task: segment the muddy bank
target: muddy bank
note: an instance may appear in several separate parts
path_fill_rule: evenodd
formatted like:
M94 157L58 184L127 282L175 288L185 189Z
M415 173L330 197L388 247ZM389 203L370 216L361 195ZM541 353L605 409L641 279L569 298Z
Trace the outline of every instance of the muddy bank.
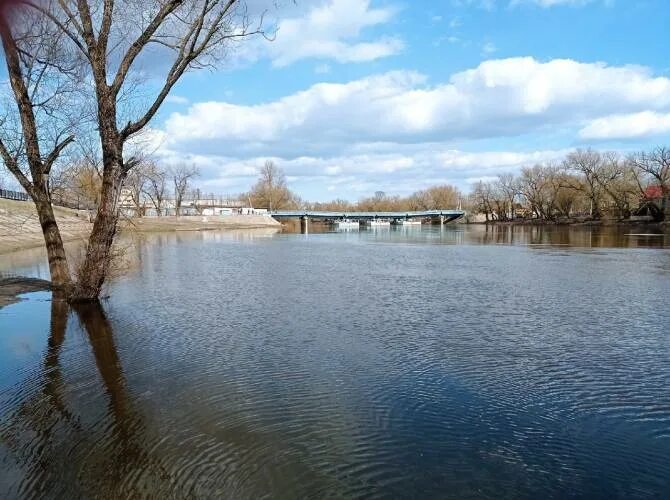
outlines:
M42 291L48 291L51 287L50 282L36 278L16 277L0 277L0 308L21 301L19 295L27 293Z

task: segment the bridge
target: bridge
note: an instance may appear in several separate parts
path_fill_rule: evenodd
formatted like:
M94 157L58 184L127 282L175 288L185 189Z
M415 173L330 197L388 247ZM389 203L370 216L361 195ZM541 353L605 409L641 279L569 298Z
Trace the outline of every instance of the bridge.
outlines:
M465 212L461 210L440 210L384 212L340 212L297 210L291 210L287 211L272 211L271 214L275 219L283 219L298 218L302 220L306 230L309 219L313 219L329 221L345 220L343 219L363 221L380 219L397 221L428 218L435 219L439 219L441 224L456 220L464 216Z

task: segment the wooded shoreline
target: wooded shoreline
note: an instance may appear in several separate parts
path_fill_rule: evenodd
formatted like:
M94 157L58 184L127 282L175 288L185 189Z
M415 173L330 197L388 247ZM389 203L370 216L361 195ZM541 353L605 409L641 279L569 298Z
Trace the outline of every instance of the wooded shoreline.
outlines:
M536 219L524 220L502 221L497 220L476 222L471 221L462 223L470 225L507 226L557 226L580 227L640 227L658 229L670 231L670 223L666 221L659 222L651 221L638 221L622 220L624 221L602 219L598 220L562 220L556 221Z

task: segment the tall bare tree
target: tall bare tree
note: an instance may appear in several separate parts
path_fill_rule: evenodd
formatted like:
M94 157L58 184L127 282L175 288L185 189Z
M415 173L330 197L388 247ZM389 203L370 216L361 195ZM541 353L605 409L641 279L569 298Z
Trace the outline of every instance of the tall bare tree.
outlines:
M62 153L74 139L72 123L68 117L66 102L80 80L81 74L77 58L72 55L64 41L65 35L39 15L29 9L15 9L7 2L3 2L0 11L0 33L11 93L3 98L14 103L5 106L6 113L0 119L0 156L5 166L34 202L44 237L53 289L69 294L72 289L72 282L62 239L51 204L50 176Z
M199 171L195 165L189 165L181 163L170 168L170 174L172 178L174 188L175 206L175 210L176 216L180 216L183 199L187 192L191 180L199 175Z
M150 200L156 212L157 216L162 216L164 204L167 194L167 174L166 170L154 163L147 165L144 175L146 181L143 185L144 189L144 193Z
M288 188L285 175L281 169L273 162L268 159L259 172L259 178L257 182L253 187L249 196L254 206L266 208L270 211L288 207L293 204L295 197Z
M133 206L134 215L137 217L143 217L145 214L145 196L146 186L148 181L147 174L150 165L145 162L141 162L131 170L124 181L123 185L129 199Z
M515 217L515 201L520 191L517 179L510 173L499 174L496 183L496 187L505 203L505 218L514 219Z
M471 204L475 207L476 211L484 214L487 223L494 217L494 212L492 200L493 196L492 192L493 189L490 183L487 183L480 180L475 186L471 195Z
M126 151L129 140L144 129L156 114L173 87L188 70L214 66L236 41L262 31L252 26L245 5L241 0L137 0L130 2L107 0L23 0L28 15L43 32L53 33L52 37L31 36L31 40L44 40L36 49L23 40L21 49L15 32L11 31L4 15L0 28L12 87L21 117L25 154L32 178L26 177L7 148L0 148L3 160L36 202L45 233L53 282L69 286L71 282L57 225L49 207L48 174L61 151L73 140L72 136L61 137L44 155L33 114L35 99L27 84L25 65L21 62L25 49L37 61L48 48L77 52L72 61L81 61L87 72L86 81L92 82L102 165L102 183L99 205L78 281L68 294L75 301L93 300L98 297L108 272L112 245L117 230L119 197L124 180L138 160ZM167 64L156 93L145 101L136 96L147 97L148 92L136 92L142 64L151 55ZM27 34L35 35L37 28Z
M606 181L605 166L602 155L598 152L591 149L583 150L579 149L567 155L564 164L566 170L580 173L582 177L580 184L574 187L582 190L588 198L590 202L590 209L591 217L595 219L600 219L602 214L601 205L604 191L602 183Z
M670 196L670 148L664 147L659 147L650 152L642 152L631 156L629 160L636 171L643 176L646 176L652 183L657 185L661 192L661 212L665 215L669 208L668 203ZM637 182L642 185L639 181Z

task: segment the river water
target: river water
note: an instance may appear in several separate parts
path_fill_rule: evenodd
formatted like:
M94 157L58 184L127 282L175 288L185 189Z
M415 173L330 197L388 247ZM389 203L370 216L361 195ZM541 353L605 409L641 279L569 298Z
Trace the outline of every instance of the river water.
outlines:
M0 497L5 498L596 498L669 498L670 487L670 237L629 230L464 227L452 226L301 235L246 232L152 235L129 246L132 264L124 276L114 281L101 308L89 306L73 310L42 292L0 310ZM0 258L0 271L39 276L46 272L40 252Z

